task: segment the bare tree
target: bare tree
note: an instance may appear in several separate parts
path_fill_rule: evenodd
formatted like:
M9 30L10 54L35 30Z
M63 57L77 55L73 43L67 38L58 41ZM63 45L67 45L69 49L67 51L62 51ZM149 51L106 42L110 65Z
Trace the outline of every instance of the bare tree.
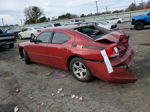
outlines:
M24 12L26 17L26 24L32 24L36 23L39 18L43 15L44 15L43 12L43 10L36 6L30 6L26 8L25 8Z

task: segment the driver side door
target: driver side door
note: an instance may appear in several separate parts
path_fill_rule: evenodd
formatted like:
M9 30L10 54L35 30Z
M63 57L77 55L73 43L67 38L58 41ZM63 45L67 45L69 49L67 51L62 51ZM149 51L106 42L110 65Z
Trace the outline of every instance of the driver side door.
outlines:
M29 55L32 61L37 62L44 64L48 64L48 53L47 49L48 45L50 42L51 37L52 33L53 32L44 32L40 34L36 39L42 41L40 42L31 42L29 53Z

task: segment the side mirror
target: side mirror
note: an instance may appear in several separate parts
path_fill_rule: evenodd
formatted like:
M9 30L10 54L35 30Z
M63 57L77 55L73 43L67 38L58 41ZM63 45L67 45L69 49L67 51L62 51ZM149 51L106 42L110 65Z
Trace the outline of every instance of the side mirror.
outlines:
M41 40L35 39L31 39L30 42L35 42L33 43L39 42L43 42Z

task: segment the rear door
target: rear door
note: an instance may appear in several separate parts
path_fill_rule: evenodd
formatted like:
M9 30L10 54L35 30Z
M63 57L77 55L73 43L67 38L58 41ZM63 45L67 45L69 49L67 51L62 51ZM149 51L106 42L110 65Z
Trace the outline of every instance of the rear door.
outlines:
M41 42L32 42L29 49L28 48L30 58L32 59L30 60L34 60L33 61L45 64L49 64L48 55L48 53L47 48L50 43L51 37L52 32L44 32L40 34L37 38L39 40L41 40Z
M68 33L68 34L64 32L54 32L52 37L51 44L48 45L48 50L49 60L50 64L57 67L66 69L66 68L67 60L66 62L68 55L69 57L70 52L70 49L73 41L73 37Z

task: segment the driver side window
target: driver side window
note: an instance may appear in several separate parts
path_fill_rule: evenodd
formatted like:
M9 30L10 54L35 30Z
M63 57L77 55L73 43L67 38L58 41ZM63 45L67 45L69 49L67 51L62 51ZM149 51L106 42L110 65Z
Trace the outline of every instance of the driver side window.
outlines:
M51 42L50 41L52 32L44 32L40 34L40 35L36 38L42 42L47 43Z

